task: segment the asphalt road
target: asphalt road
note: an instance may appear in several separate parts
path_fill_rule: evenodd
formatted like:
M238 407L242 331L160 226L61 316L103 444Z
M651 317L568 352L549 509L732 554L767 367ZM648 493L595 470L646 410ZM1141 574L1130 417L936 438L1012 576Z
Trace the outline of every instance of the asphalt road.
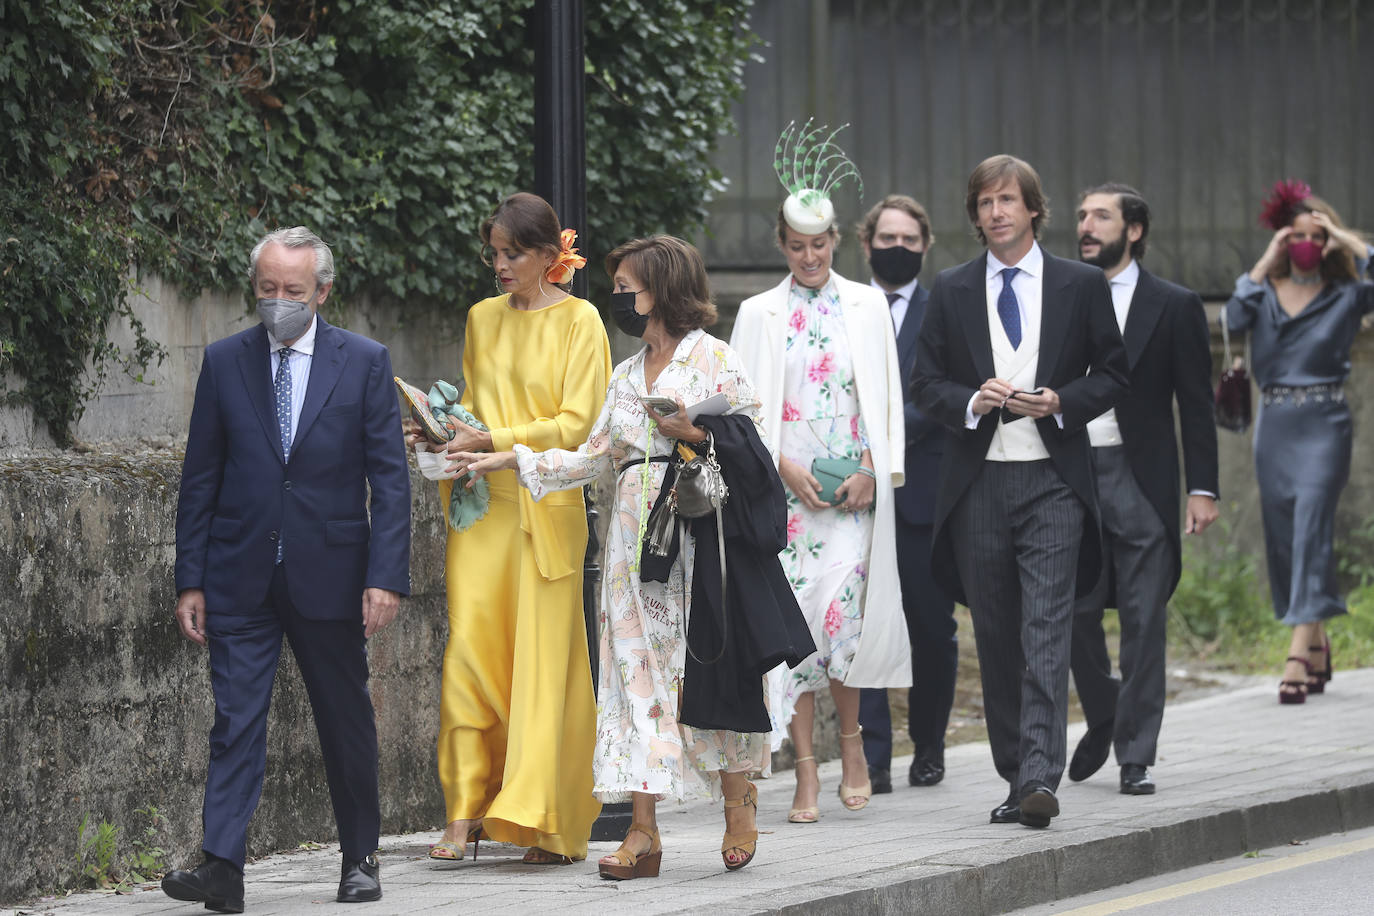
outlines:
M1273 848L1132 883L1091 894L1015 911L1011 916L1106 916L1113 913L1134 916L1225 916L1232 913L1253 916L1362 916L1374 912L1374 827Z

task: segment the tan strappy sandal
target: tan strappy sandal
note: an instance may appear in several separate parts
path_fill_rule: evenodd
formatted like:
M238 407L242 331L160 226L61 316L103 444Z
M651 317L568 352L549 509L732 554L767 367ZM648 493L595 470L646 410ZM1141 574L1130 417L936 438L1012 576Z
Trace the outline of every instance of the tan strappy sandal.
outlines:
M616 864L599 862L599 874L603 879L620 880L659 876L662 852L660 838L657 830L639 823L632 823L627 833L627 841L629 834L638 831L651 839L650 849L644 853L636 854L627 849L623 843L610 857L616 859Z
M722 841L721 852L726 869L732 871L741 869L751 861L756 853L758 833L757 829L740 833L731 833L727 830ZM753 806L757 816L757 790L754 784L749 783L744 797L736 799L724 799L725 808L740 807L748 805ZM742 860L732 863L726 854L733 851L738 851L746 854Z
M818 806L791 808L787 817L788 822L796 824L813 824L818 821L820 812ZM808 755L795 759L794 764L794 772L797 765L809 760L817 766L814 755Z
M482 824L480 820L475 825L471 827L462 843L443 839L430 847L428 858L438 861L460 861L464 858L466 842L472 842L474 846L473 853L473 860L476 860L478 853L478 847L482 830Z
M847 786L841 783L838 788L838 795L843 805L850 811L859 811L866 807L871 797L872 791L871 780L865 780L865 783L859 786ZM851 734L840 733L840 740L860 737L862 733L862 726ZM859 803L851 803L850 798L860 798Z

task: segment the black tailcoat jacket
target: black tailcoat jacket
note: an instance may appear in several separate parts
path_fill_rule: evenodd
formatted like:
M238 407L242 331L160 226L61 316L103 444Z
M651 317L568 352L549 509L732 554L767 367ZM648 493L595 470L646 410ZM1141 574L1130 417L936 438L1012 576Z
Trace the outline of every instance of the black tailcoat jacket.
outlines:
M1061 402L1063 428L1053 416L1034 420L1054 468L1087 508L1087 524L1079 554L1077 594L1085 594L1095 585L1101 569L1101 532L1086 424L1118 402L1127 388L1127 359L1105 276L1099 268L1044 253L1039 355L1034 384L1055 390ZM980 473L1000 416L996 410L982 416L974 429L964 428L966 405L984 381L996 376L988 319L985 255L940 273L932 289L918 343L911 393L919 408L955 433L947 439L935 509L932 574L956 601L967 604L966 592L960 579L948 525L952 511Z

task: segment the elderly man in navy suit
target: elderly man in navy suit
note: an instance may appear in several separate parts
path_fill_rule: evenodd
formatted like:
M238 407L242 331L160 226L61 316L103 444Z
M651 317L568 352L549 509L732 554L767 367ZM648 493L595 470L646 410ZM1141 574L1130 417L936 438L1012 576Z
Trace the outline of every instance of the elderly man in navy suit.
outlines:
M207 346L193 404L176 518L176 619L185 638L208 648L215 709L203 813L205 862L190 870L170 872L161 885L169 896L221 912L242 912L246 827L259 799L265 772L267 714L283 636L290 642L312 705L343 855L338 902L380 900L379 870L375 857L380 825L376 729L368 685L367 639L391 623L409 586L409 477L388 351L378 343L329 325L315 313L332 289L335 262L327 245L303 226L271 232L252 250L250 276L261 324Z
M944 777L944 739L954 695L958 658L954 604L931 575L930 556L935 491L946 433L940 424L925 416L908 397L905 404L905 484L896 490L896 533L900 583L912 655L913 684L908 693L908 727L916 751L907 777L911 786L933 786ZM872 272L872 285L886 294L896 334L900 368L903 378L909 378L914 368L917 341L929 294L919 281L923 258L935 241L925 207L908 195L892 194L870 208L857 232ZM874 793L891 792L892 724L886 689L861 690L860 719Z
M941 273L934 282L919 338L912 387L918 407L950 429L936 502L932 568L949 594L970 608L978 650L989 736L995 767L1011 787L1007 799L991 811L991 821L1045 828L1060 810L1056 793L1065 765L1070 641L1075 594L1086 594L1097 581L1101 566L1101 529L1085 424L1118 402L1127 388L1127 362L1106 279L1100 269L1049 255L1035 240L1050 211L1037 172L1021 159L1001 154L983 161L970 176L965 202L969 219L988 250L984 255Z

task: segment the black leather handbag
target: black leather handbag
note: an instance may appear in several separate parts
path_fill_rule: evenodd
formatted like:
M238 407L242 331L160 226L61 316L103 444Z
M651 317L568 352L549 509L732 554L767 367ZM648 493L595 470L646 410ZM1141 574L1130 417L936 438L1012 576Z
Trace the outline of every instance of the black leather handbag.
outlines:
M1217 385L1214 398L1214 417L1217 426L1238 433L1244 433L1252 421L1251 385L1243 358L1239 356L1232 357L1227 316L1223 308L1221 323L1223 335L1225 366Z

